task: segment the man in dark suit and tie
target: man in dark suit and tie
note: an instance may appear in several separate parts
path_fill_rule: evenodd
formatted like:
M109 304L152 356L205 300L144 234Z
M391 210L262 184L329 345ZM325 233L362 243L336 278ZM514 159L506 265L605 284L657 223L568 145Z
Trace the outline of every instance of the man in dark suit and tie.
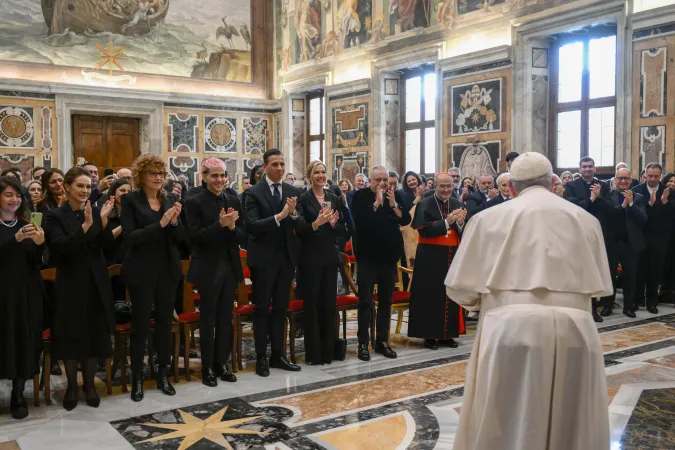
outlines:
M510 177L509 173L503 173L497 177L496 183L499 193L496 197L492 199L488 199L486 203L486 209L496 206L506 201L511 199L511 193L509 187L509 183Z
M615 178L616 188L609 193L614 208L608 212L609 233L606 238L609 264L615 295L601 299L604 307L600 315L607 316L611 314L616 292L616 279L618 266L620 263L622 268L624 308L622 313L631 318L636 318L634 310L635 290L639 255L645 246L642 229L647 217L644 196L630 191L631 179L630 169L618 169Z
M291 371L300 371L300 366L291 363L285 358L283 350L284 327L292 283L299 257L300 242L294 231L303 224L303 218L297 206L299 191L296 187L283 182L285 163L282 153L277 149L270 149L263 154L263 168L267 177L247 191L245 203L247 231L249 232L248 259L253 287L254 312L253 317L255 345L257 356L256 374L264 377L269 376L269 367L278 368ZM272 350L269 365L266 356L268 332Z
M656 163L649 163L645 169L646 181L633 189L634 193L642 195L646 202L647 219L644 225L643 230L645 241L645 248L640 254L637 279L637 299L639 300L645 296L648 313L658 314L657 301L658 286L664 265L670 234L671 224L675 202L671 200L670 189L660 182L663 170L661 165Z
M612 211L614 206L610 197L610 189L608 184L602 182L594 177L596 169L594 160L590 157L586 156L581 159L579 165L579 170L581 177L576 180L568 182L564 187L565 190L564 197L568 200L590 213L598 219L602 229L606 247L608 242L607 236L609 235L609 221L607 217L608 213ZM597 300L593 300L593 317L596 322L602 322L603 320L596 310L599 305Z
M492 177L488 175L480 175L478 181L478 190L469 196L465 203L470 216L477 214L487 208L487 202L494 199L499 195L499 191L494 188L494 181Z

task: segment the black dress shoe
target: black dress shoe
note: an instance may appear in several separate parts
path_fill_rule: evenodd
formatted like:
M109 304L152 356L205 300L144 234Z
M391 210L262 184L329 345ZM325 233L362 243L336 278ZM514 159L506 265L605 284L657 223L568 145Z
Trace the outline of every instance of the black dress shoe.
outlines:
M632 308L633 312L635 312L639 310L640 309L640 305L637 303L635 303Z
M358 347L358 358L363 361L369 361L370 359L370 354L368 348L368 344L359 344Z
M171 396L177 394L174 388L170 383L168 374L169 374L167 367L159 367L157 375L157 389L166 395Z
M598 313L594 311L592 314L593 318L596 323L602 323L604 320Z
M226 364L222 364L224 365L214 368L214 372L222 381L229 382L237 382L237 377L230 370Z
M612 313L612 308L608 307L604 307L600 314L603 317L607 317L611 315Z
M624 308L623 310L623 314L630 318L636 318L636 315L634 311L632 311L632 308L627 308L629 309Z
M214 369L208 369L204 370L203 368L202 373L202 384L203 384L209 387L216 387L218 383L217 382L217 378L213 370Z
M305 364L312 366L318 365L322 365L324 363L322 362L306 361L305 360Z
M648 306L647 309L648 312L652 314L658 314L658 308L655 306Z
M376 341L375 347L374 350L375 352L381 354L387 358L393 359L398 357L395 351L393 351L387 342L380 341Z
M458 348L459 344L453 339L452 338L439 342L442 344L448 347L453 348Z
M270 373L267 359L265 355L258 355L257 357L256 368L256 374L262 377L268 377Z
M434 339L425 339L424 342L424 346L429 349L432 350L437 350L438 348L438 344L436 340Z
M280 355L281 356L271 356L269 365L271 368L275 368L284 370L289 371L300 371L301 367L288 361L284 356Z
M71 411L77 406L78 402L78 392L76 387L73 389L68 389L65 394L63 402L63 406L67 411Z
M137 402L143 401L144 396L143 377L141 371L135 372L137 371L132 371L132 382L131 397L132 401Z
M27 417L29 412L28 407L23 394L23 389L17 389L12 390L11 394L10 407L11 415L14 419L19 420L23 419ZM23 387L23 382L19 384Z
M51 375L60 376L62 375L62 370L59 365L58 362L59 361L54 361L50 369L50 373Z

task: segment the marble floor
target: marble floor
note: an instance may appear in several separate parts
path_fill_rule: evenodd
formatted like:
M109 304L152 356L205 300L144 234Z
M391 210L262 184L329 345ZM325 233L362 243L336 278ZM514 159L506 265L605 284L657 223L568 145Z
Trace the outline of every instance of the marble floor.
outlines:
M167 397L155 390L151 381L147 381L145 401L136 404L123 394L116 379L113 395L106 397L103 380L98 381L103 403L97 410L83 404L68 413L60 405L65 386L64 377L54 377L53 390L54 405L31 408L29 419L17 422L8 417L10 384L0 382L0 450L76 449L267 449L271 450L306 449L451 449L459 417L466 365L472 346L474 329L461 339L458 349L443 348L436 351L424 349L419 341L396 335L391 340L400 357L391 361L375 353L369 364L356 359L355 322L349 322L348 359L324 366L302 366L302 372L290 373L272 369L270 378L256 377L250 360L236 384L221 383L215 388L207 388L196 378L176 384L177 396ZM675 449L675 308L661 304L659 316L653 316L642 309L635 320L616 313L598 325L605 354L612 445L612 449ZM28 383L26 395L32 397L32 386Z

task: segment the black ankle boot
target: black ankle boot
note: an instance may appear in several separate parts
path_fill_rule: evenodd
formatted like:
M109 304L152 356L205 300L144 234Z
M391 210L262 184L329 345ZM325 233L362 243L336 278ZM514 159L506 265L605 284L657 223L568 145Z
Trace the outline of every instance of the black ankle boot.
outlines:
M132 370L132 383L131 398L134 402L138 402L142 401L144 396L143 383L143 376L141 370Z
M166 395L171 396L175 395L175 390L169 381L168 372L169 374L168 367L160 366L158 370L157 377L157 388Z
M78 400L78 395L77 386L71 388L70 384L66 391L63 401L63 407L68 411L72 410L77 406Z
M11 394L10 406L11 414L14 419L20 420L26 418L28 415L28 409L23 393L25 385L25 379L14 379L13 382L13 388Z

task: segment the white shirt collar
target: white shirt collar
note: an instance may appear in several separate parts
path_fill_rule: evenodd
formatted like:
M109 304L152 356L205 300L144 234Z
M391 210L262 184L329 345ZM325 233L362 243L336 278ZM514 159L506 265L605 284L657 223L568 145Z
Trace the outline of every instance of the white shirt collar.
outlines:
M650 187L649 184L645 183L647 187L649 193L651 194L653 192L658 190L659 186L658 184L655 188Z

